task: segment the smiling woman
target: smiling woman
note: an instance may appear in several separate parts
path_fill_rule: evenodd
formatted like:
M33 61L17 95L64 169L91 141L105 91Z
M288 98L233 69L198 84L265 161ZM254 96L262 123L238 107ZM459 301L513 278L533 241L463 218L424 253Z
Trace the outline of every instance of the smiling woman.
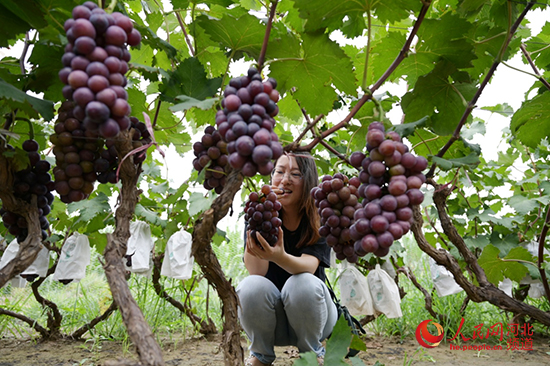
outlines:
M242 325L250 340L251 357L247 361L247 365L271 365L275 359L274 346L289 345L297 346L300 352L314 351L321 360L324 355L325 350L321 342L331 333L337 318L336 308L325 284L325 269L330 263L330 249L318 233L320 219L309 191L318 184L318 175L314 159L308 154L288 154L279 158L272 174L272 184L282 206L280 213L282 222L277 243L272 248L261 235L256 234L255 241L248 230L244 258L246 268L250 275L239 284L237 291L240 300L239 317Z

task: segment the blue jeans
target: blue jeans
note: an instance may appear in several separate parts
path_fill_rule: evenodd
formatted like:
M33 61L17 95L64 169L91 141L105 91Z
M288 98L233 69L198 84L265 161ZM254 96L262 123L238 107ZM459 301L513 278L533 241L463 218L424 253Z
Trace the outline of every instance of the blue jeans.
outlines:
M252 275L242 280L236 289L240 304L238 315L242 326L251 342L250 351L259 361L265 364L271 364L275 359L274 346L281 346L294 345L302 352L313 351L319 356L323 356L326 352L321 342L329 336L337 320L337 311L326 285L317 277L309 273L303 273L289 277L281 292L270 280L262 276Z

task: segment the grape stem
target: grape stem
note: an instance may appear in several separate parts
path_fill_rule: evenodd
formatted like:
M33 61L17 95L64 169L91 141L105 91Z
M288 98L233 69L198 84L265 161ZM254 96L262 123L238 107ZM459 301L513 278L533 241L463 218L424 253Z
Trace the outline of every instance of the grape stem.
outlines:
M310 130L325 116L322 114L316 117L313 121L313 123L310 119L309 116L306 111L301 105L299 101L296 98L295 100L303 114L308 124L304 130L301 133L295 140L295 141L289 144L284 147L284 151L288 152L293 151L298 145L299 147L300 142L309 130Z
M541 282L542 282L547 300L550 301L550 289L543 264L544 256L544 247L548 231L550 224L550 209L548 209L543 227L539 238L538 255L538 259L537 263L539 272L541 276Z
M185 28L183 20L179 12L176 12L176 16L181 28L185 38L186 42L193 57L195 56L195 51L193 46L189 38L189 36Z
M271 6L269 18L266 27L266 29L264 37L260 54L258 60L258 71L261 73L263 66L267 49L268 41L269 43L269 38L272 27L273 18L274 18L276 12L276 8L278 1L279 0L274 0L276 1L273 1Z
M501 48L501 50L480 85L476 93L468 104L453 134L445 145L441 149L436 156L441 157L447 152L450 147L460 136L460 132L475 106L481 94L489 82L495 72L497 67L501 63L504 52L508 47L517 29L525 17L528 11L533 7L536 2L532 1L527 4L525 8L510 28L506 38ZM429 171L426 175L427 178L433 177L437 164L433 163Z
M296 147L295 151L310 151L322 140L336 131L346 126L352 118L356 115L359 110L368 100L372 99L373 94L389 77L406 57L413 41L428 11L432 0L422 1L422 7L413 28L401 50L395 59L385 72L374 85L366 89L363 96L352 109L349 113L340 123L325 131L319 136L315 137L308 145Z
M324 140L320 140L320 144L326 148L328 150L338 157L343 161L344 161L351 166L353 166L352 165L346 157L345 155L340 153L331 146Z
M526 49L525 44L521 43L520 48L528 62L537 76L539 80L546 88L550 90L550 84L540 73L538 69L534 63L531 57L531 55Z

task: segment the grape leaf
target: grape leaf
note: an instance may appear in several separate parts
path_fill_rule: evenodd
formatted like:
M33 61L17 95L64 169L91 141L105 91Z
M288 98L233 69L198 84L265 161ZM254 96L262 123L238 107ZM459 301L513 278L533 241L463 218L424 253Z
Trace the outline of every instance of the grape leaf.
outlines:
M455 65L447 61L442 61L438 63L433 71L419 78L413 91L404 95L402 99L402 104L403 110L406 116L406 122L415 121L427 115L431 117L429 124L435 133L442 135L452 133L456 127L465 110L467 102L474 96L476 89L472 84L452 82L449 77L456 71Z
M46 100L33 97L0 79L0 100L4 98L9 101L13 109L19 108L25 111L32 117L38 117L39 113L43 118L48 121L52 120L54 116L53 106L53 102Z
M550 126L550 92L546 92L522 103L521 108L517 110L512 117L510 127L515 137L524 144L530 147L536 147L542 139L549 136Z
M98 215L102 213L111 212L112 210L110 205L108 201L108 197L102 192L99 192L96 197L89 199L71 203L67 205L67 209L70 214L78 212L78 216L74 223L88 222Z
M240 51L245 52L253 58L257 58L260 52L265 32L265 25L261 24L258 18L248 14L245 14L236 19L234 17L227 15L218 20L210 19L204 15L197 17L196 22L200 27L204 29L207 35L214 41L219 43L222 47L227 48L234 52Z
M478 154L472 152L467 156L459 158L453 159L446 159L435 156L432 156L432 161L438 165L442 170L450 170L454 168L461 167L467 165L473 167L477 166L480 163Z
M188 58L179 64L174 71L163 71L163 83L158 87L162 94L160 99L175 103L177 97L182 95L196 99L203 100L216 94L217 90L221 84L221 78L208 79L204 68L197 58Z
M347 365L343 360L347 353L352 339L352 334L348 324L344 317L342 315L338 320L333 329L331 337L327 340L326 345L325 363L328 365Z
M282 93L287 90L296 87L295 98L310 115L326 114L331 110L334 102L338 99L336 92L331 85L332 84L339 90L353 96L357 95L356 88L356 81L353 73L350 59L335 42L330 40L327 34L320 33L314 34L303 34L302 54L292 55L296 58L287 59L270 64L271 74L278 82L278 90Z
M190 196L189 201L189 216L193 216L206 210L210 207L215 198L211 193L206 197L201 193L197 192L193 192Z
M161 219L159 215L153 211L146 208L142 205L141 204L137 204L135 209L135 213L136 215L144 218L146 222L147 222L153 225L157 225L163 227L163 228L166 226L167 220Z
M522 264L514 260L532 261L533 259L532 255L523 247L516 247L511 250L510 251L507 256L501 259L499 256L499 249L489 243L484 249L478 260L478 262L485 272L489 281L496 285L506 277L514 281L519 282L528 273L528 269Z
M514 195L508 199L508 204L515 210L518 215L524 216L530 212L536 209L541 204L535 199L529 199L522 195Z
M219 98L208 98L204 100L200 100L184 95L180 95L175 98L175 102L180 102L170 107L170 110L174 112L183 111L187 110L193 107L197 107L203 110L207 110L213 107L215 103L219 102Z

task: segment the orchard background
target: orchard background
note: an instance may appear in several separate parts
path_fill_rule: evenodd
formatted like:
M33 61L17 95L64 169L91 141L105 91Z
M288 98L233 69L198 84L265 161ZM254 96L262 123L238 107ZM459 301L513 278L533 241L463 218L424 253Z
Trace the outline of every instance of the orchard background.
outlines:
M186 157L207 126L214 126L226 85L250 66L258 67L264 79L275 78L280 98L274 130L285 151L309 151L316 159L320 174L357 176L359 172L348 163L352 152L366 152L365 139L369 125L377 120L401 135L412 152L429 160L423 205L414 207L414 219L409 236L430 257L448 269L465 292L464 309L469 302L489 302L521 322L550 326L547 236L550 221L548 171L549 100L550 28L547 22L537 34L532 32L525 17L547 8L547 2L505 1L329 1L287 0L268 2L250 0L184 1L99 1L100 8L127 14L142 37L140 46L131 47L126 89L133 117L149 116L158 151L167 150ZM43 338L80 337L118 310L143 365L163 365L160 349L128 285L123 262L132 219L148 222L155 240L153 280L157 294L185 313L203 333L218 332L211 318L198 318L194 305L172 297L164 290L159 271L168 237L183 228L193 233L192 251L198 265L195 279L183 285L190 295L198 278L204 278L216 291L221 301L222 345L226 365L242 364L243 352L233 281L224 272L213 249L228 238L216 225L229 214L236 218L243 212L239 202L269 180L269 176L244 177L239 170L228 169L224 188L219 194L202 190L204 175L195 171L179 187L172 187L166 175L193 168L189 159L177 167L150 149L143 163L131 156L122 163L118 184L98 184L86 200L66 204L56 195L51 208L49 236L42 242L37 210L13 195L14 173L30 164L22 149L22 142L32 137L39 143L42 158L55 165L50 139L63 98L63 84L58 75L67 40L63 25L79 2L66 0L4 0L0 5L0 48L21 48L21 54L5 56L0 61L0 105L3 121L0 167L0 198L4 207L25 217L30 230L16 258L0 270L0 287L26 269L44 245L51 253L51 276L66 238L76 232L87 235L98 253L111 289L112 305L68 334L61 330L65 312L38 292L45 277L32 282L33 293L47 315L46 325L2 305L0 314L24 321ZM529 80L531 86L516 110L506 103L484 106L483 110L507 117L501 135L487 132L487 120L472 115L497 69L508 68L507 62L518 54L524 62L507 80L507 88L515 89L517 79ZM414 274L403 265L408 253L398 241L384 260L368 254L357 262L364 274L386 260L414 282ZM115 143L119 162L133 149L131 133L122 132ZM529 285L521 282L527 277L544 285L544 297L536 301L528 297ZM443 324L446 318L432 309L432 295L417 282L425 297L427 311ZM488 142L501 148L495 158L485 158L481 147ZM514 282L512 297L497 287L505 278ZM9 243L15 237L3 228L2 234Z

